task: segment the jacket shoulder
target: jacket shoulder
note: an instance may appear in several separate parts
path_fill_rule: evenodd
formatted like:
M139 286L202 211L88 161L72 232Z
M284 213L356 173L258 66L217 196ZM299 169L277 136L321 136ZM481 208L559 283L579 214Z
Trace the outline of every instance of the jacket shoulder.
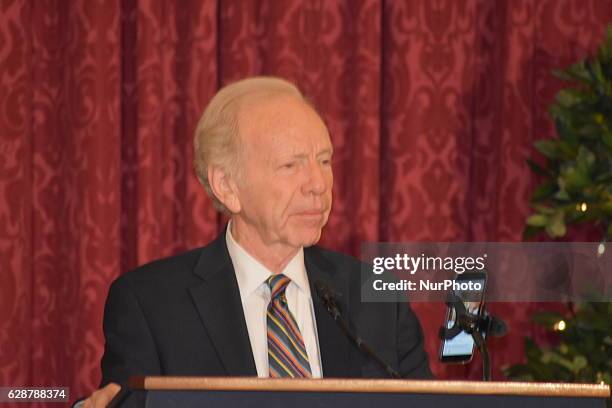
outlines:
M156 288L173 286L180 282L191 281L194 269L198 262L203 250L206 247L198 247L179 254L155 260L140 266L123 274L116 278L112 285L113 286L127 287L144 289L147 288Z
M314 246L304 249L309 255L318 257L329 263L333 266L339 266L358 269L361 267L362 262L358 259L352 256L339 252L323 248L319 246Z

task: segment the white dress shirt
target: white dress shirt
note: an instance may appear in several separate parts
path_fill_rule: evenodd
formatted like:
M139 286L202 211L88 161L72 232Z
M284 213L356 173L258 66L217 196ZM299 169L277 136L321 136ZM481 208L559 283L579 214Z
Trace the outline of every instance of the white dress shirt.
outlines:
M234 268L237 280L252 351L257 371L258 377L269 377L269 371L267 337L267 308L271 297L270 290L265 281L273 273L253 257L236 242L231 233L231 221L227 228L226 241L228 249ZM286 289L286 296L289 309L296 321L304 341L313 378L322 378L322 371L314 311L308 278L304 262L304 253L302 248L281 272L291 280Z

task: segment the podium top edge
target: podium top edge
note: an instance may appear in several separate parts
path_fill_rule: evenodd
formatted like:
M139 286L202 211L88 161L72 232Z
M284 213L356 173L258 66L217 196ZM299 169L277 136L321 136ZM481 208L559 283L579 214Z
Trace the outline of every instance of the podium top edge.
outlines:
M312 392L403 393L439 394L522 395L541 396L610 398L610 385L602 384L550 383L528 382L488 382L466 381L428 380L347 379L276 379L249 377L192 377L140 376L130 378L129 387L133 389L148 390L192 390L237 391L287 391Z

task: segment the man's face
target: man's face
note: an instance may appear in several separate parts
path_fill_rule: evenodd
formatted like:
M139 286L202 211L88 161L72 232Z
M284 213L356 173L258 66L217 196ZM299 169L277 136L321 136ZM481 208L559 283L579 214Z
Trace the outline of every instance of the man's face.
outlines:
M322 228L326 224L331 207L333 178L331 165L332 147L326 126L314 110L295 97L284 96L273 98L262 103L248 103L240 110L239 119L241 177L238 183L238 196L242 210L235 216L256 231L265 245L283 244L294 248L313 245L319 240Z

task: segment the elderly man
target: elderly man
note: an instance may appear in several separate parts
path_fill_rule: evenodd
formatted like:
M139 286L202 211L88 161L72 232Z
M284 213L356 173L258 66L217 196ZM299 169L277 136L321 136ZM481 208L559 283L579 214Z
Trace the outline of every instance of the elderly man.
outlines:
M102 365L104 388L91 395L85 406L104 406L131 375L253 376L266 377L385 377L387 372L360 351L342 331L317 295L314 284L322 281L334 295L342 315L380 358L404 377L420 378L431 377L419 322L407 303L361 303L360 298L360 264L356 259L315 246L327 221L332 202L332 146L327 128L317 113L295 86L279 78L259 77L239 81L224 88L215 95L200 120L195 135L195 165L198 176L217 208L229 214L231 220L223 233L207 246L146 265L122 276L113 283L108 296L104 324L106 342Z

